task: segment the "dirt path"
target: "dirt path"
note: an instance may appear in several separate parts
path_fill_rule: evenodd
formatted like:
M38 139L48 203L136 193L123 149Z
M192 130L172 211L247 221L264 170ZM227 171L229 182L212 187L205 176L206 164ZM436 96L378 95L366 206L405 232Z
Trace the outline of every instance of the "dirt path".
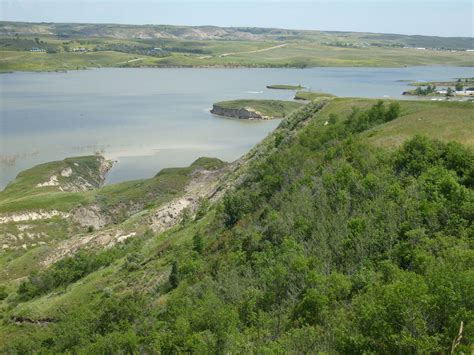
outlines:
M288 45L288 43L285 43L283 44L267 48L260 49L256 50L240 52L236 52L226 53L219 55L219 57L224 57L232 55L245 54L257 53L262 52L268 51L284 47Z
M134 59L122 62L117 63L116 65L124 64L140 61L145 59L147 58L137 58L135 59Z

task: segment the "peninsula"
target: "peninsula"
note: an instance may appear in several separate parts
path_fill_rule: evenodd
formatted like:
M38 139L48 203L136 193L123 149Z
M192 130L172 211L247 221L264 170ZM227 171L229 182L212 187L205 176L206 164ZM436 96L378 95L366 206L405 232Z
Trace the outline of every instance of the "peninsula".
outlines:
M256 119L266 120L287 117L292 112L296 110L302 106L302 103L290 101L276 100L234 100L230 101L223 101L214 104L210 112L216 115L234 118L251 120Z

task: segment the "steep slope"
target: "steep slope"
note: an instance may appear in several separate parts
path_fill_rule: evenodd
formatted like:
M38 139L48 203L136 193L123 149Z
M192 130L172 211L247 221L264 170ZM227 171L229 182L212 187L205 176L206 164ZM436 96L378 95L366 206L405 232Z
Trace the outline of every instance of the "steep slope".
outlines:
M112 163L99 156L72 158L40 165L23 172L0 193L0 243L1 247L0 262L1 267L0 276L5 281L24 276L42 265L47 265L84 247L97 246L111 246L147 228L150 216L161 211L166 211L166 223L159 222L167 226L173 225L179 221L180 212L186 208L193 209L200 203L199 199L210 193L206 188L224 173L226 164L217 159L207 158L199 158L190 167L165 169L152 178L132 181L101 187L107 172ZM144 220L148 220L146 225L140 225ZM137 214L133 220L128 218Z
M101 353L132 352L161 353L189 352L204 353L393 353L422 353L469 352L473 341L474 239L474 156L472 150L456 142L445 143L422 136L404 136L400 147L391 152L366 139L373 129L389 136L393 126L406 126L406 116L426 113L426 120L435 108L447 113L446 124L471 117L473 108L464 104L401 102L380 102L364 99L333 99L308 104L283 121L277 130L249 153L226 169L194 213L182 213L178 224L164 232L135 215L123 222L135 235L108 249L86 248L19 282L6 285L3 304L4 319L0 329L0 342L6 351L26 351ZM457 138L420 126L416 132L448 140Z

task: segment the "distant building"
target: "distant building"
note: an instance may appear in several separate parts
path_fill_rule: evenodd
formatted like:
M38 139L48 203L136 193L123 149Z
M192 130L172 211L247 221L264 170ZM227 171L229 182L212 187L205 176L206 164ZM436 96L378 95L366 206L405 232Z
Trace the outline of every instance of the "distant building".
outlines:
M32 47L30 50L30 52L46 52L46 50L41 48L36 47Z
M161 54L165 52L164 51L163 49L159 47L154 47L156 48L150 49L148 50L147 53L149 55Z
M468 89L460 91L455 91L455 94L461 96L474 96L474 90L466 90Z
M83 47L76 47L71 50L74 52L87 52L87 49Z
M451 92L456 96L474 96L474 90L470 90L466 89L467 90L456 91ZM436 93L441 95L445 95L447 94L447 90L446 89L444 90L437 90Z

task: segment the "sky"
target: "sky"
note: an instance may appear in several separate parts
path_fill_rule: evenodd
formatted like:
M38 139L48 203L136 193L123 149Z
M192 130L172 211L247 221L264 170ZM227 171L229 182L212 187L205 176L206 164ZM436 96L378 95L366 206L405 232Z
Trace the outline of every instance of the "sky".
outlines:
M474 37L474 0L246 0L86 0L0 0L0 21L104 23L145 24L198 25L265 27L339 31L348 31L451 36L461 36Z

